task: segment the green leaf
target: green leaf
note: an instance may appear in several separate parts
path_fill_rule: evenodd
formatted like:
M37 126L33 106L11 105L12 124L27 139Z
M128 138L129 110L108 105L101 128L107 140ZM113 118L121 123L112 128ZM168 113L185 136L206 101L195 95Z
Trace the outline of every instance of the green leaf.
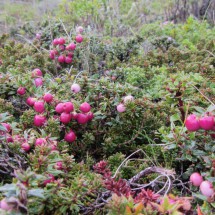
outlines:
M42 189L32 189L28 191L28 195L31 196L33 196L41 198L45 198L44 194L44 190Z
M207 201L207 197L203 195L200 194L192 193L193 196L204 201Z
M7 184L1 187L0 188L0 192L10 191L15 190L16 190L16 185L14 184Z
M206 112L211 112L215 110L215 105L211 105L207 108Z
M201 107L195 106L194 108L197 112L201 114L205 113L205 110Z
M203 151L199 150L194 150L193 153L195 156L205 156L207 154Z
M177 114L175 114L171 116L170 119L171 122L180 121L180 116Z

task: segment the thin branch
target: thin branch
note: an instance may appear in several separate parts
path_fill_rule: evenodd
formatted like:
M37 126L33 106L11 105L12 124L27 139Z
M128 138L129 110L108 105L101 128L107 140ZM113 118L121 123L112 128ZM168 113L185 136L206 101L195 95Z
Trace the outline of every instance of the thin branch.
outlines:
M206 96L199 90L196 86L192 85L203 97L213 105L215 106L215 104Z

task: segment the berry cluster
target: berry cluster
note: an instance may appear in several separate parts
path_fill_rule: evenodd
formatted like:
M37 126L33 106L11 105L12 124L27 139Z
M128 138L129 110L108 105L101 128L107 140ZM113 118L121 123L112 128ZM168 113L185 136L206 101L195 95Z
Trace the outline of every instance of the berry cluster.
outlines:
M52 42L52 43L54 47L51 51L50 49L49 57L53 60L57 60L60 64L65 64L63 63L70 64L71 64L73 60L74 52L76 48L76 44L78 43L82 43L83 39L83 36L80 34L83 32L83 28L80 26L76 30L78 34L76 35L75 40L77 42L73 42L67 43L67 41L63 38L55 38Z
M215 191L211 182L204 180L206 181L203 181L203 177L197 172L193 173L190 177L190 180L193 186L199 187L200 185L200 190L203 195L207 197L212 197L215 193Z
M205 115L199 118L194 114L192 114L188 116L185 122L185 124L186 128L190 131L199 131L197 130L202 129L207 130L205 131L211 130L215 131L215 125L214 116L207 114L209 115Z
M118 104L117 107L117 111L121 113L126 111L126 104L130 102L134 101L134 97L130 95L126 96L125 96L123 100L123 103Z

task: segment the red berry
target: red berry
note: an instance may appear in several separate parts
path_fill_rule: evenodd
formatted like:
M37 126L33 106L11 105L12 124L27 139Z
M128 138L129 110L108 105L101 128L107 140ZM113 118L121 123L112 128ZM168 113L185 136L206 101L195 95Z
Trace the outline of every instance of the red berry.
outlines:
M40 40L41 38L41 34L39 33L36 34L36 39Z
M65 56L61 55L58 57L58 62L60 63L64 63L65 61Z
M75 119L76 120L78 116L79 115L75 112L71 113L72 120L73 119Z
M121 112L125 112L126 110L126 106L125 108L124 104L121 104L117 105L117 111L121 113Z
M134 100L134 97L130 95L126 96L125 96L123 100L125 104L126 103L131 102Z
M202 184L203 178L198 172L194 172L196 173L192 173L191 177L190 175L190 180L193 185L196 186L200 186L201 182Z
M54 140L52 144L51 142L50 149L51 147L51 151L57 151L57 143L58 142L54 143Z
M87 113L88 121L90 121L94 118L94 114L91 112L89 112Z
M195 114L192 114L188 116L185 122L185 127L186 125L187 130L192 131L196 131L200 129L200 126L199 121Z
M45 110L44 102L42 101L36 101L34 104L34 110L39 113L43 113Z
M68 57L73 58L73 54L74 56L73 52L69 52L67 55Z
M1 123L1 124L7 131L8 132L12 131L11 130L11 126L7 123Z
M213 129L214 123L214 117L212 116L203 116L205 117L201 117L199 120L199 124L201 128L205 130L209 130Z
M77 122L80 124L86 124L88 121L88 116L87 115L82 113L78 113L77 116L78 114L77 118Z
M60 103L56 105L58 106L55 107L55 111L58 113L62 113L64 110L64 103Z
M91 107L89 103L85 102L80 105L80 110L84 113L86 113L90 111L91 109Z
M64 51L65 49L65 45L60 45L59 47L61 51Z
M69 142L70 143L74 142L76 140L76 136L74 132L71 130L70 131L70 132L65 134L65 138L64 136L65 141Z
M29 97L26 99L26 103L30 106L34 106L34 104L36 100L35 98Z
M207 197L210 197L214 195L214 189L212 183L208 181L203 181L200 186L200 190L203 195Z
M69 64L72 63L72 58L67 56L65 59L65 63Z
M65 43L65 39L63 38L59 38L58 41L59 45L64 45Z
M76 84L74 84L71 86L71 90L73 93L77 93L80 92L81 88L80 85Z
M34 81L36 87L42 86L43 84L43 79L41 78L36 78Z
M67 48L65 49L70 50L72 51L76 49L76 44L74 43L70 43L67 47Z
M59 162L56 162L55 167L54 165L55 169L59 170L62 170L63 168L63 163L61 161L57 161Z
M7 134L6 139L7 143L11 143L14 142L14 141L11 135Z
M40 127L44 125L46 121L46 117L41 115L35 115L34 120L34 124L35 126Z
M63 112L64 113L61 113L60 117L60 121L65 124L68 124L71 120L72 116L71 118L71 114Z
M42 75L42 71L39 69L37 68L33 70L32 73L32 78L39 77L43 76Z
M50 50L49 56L51 59L55 59L55 55L56 55L54 50Z
M26 152L28 152L29 151L31 147L30 146L27 142L23 142L25 143L22 143L21 148Z
M48 103L52 102L53 100L53 95L49 93L46 93L43 97L44 101Z
M45 138L37 138L35 142L35 146L41 146L45 144L47 142Z
M53 175L52 174L48 174L48 179L47 179L43 182L44 186L45 186L50 183L54 182L55 179Z
M83 36L80 34L78 34L75 39L77 43L81 43L83 40Z
M9 211L13 209L13 207L8 204L6 200L7 199L2 199L0 202L0 208L5 211Z
M74 109L74 107L72 103L70 102L65 102L63 105L63 111L67 113L69 113L73 111Z
M54 39L52 43L54 46L60 45L59 44L59 39Z
M84 30L85 29L81 26L78 26L76 29L77 34L78 33L82 33Z
M17 94L22 95L23 95L27 92L26 91L24 87L19 87L17 91Z

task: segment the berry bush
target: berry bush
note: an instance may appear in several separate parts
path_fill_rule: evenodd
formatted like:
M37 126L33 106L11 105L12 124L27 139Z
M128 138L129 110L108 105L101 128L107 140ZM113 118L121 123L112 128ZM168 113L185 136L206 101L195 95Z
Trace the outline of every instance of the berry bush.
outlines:
M164 25L156 23L146 25L131 37L101 37L97 32L83 26L69 29L61 22L41 24L43 31L35 33L35 38L31 40L24 37L26 42L15 40L7 35L0 36L0 167L1 178L0 197L0 214L85 214L134 215L142 214L151 215L214 214L215 156L215 81L214 77L215 57L214 28L204 21L200 22L191 17L183 24L168 23Z

